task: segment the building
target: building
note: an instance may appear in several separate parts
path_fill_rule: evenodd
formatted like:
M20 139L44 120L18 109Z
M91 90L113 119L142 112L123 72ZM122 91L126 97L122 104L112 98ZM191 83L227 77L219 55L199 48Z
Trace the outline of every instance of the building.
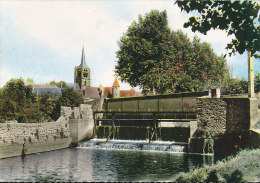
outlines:
M141 94L140 92L136 92L134 89L128 90L120 90L120 87L118 79L116 77L112 86L113 87L103 87L101 83L99 87L95 87L91 86L91 69L87 66L85 58L84 47L83 47L82 51L81 62L79 66L75 67L74 72L74 84L77 85L78 83L79 88L75 88L75 92L76 91L81 94L86 98L116 98L123 97L136 96Z
M56 97L61 95L62 94L61 90L63 89L56 86L57 85L45 84L31 84L32 88L33 88L32 92L36 94L37 96L40 95L46 94L51 96L52 98L56 98Z

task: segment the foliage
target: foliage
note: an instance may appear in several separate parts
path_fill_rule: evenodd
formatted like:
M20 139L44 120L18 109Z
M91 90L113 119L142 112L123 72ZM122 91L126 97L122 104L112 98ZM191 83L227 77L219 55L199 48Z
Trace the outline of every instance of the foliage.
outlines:
M6 84L1 90L1 94L0 99L1 97L0 109L1 121L10 120L17 120L18 122L25 121L30 121L35 117L37 118L39 111L34 109L36 105L36 97L32 92L32 88L30 85L26 86L22 78L17 78L19 79L12 79L8 82Z
M159 93L166 93L188 91L197 91L201 89L203 85L212 83L213 82L223 82L228 76L228 70L226 60L216 55L211 47L209 43L201 43L198 37L194 37L194 40L191 42L187 35L180 30L176 31L171 31L168 26L167 15L166 11L160 12L156 10L152 10L143 17L139 15L138 22L134 21L129 27L126 33L123 35L118 43L120 49L116 52L117 56L117 64L115 67L116 74L119 75L121 80L127 82L134 87L138 85L145 90L144 93L154 92Z
M198 31L205 34L211 29L219 29L227 31L228 35L233 35L236 37L229 44L228 42L226 49L232 50L229 55L238 51L241 55L245 50L251 51L253 56L258 57L258 54L254 54L260 50L260 23L259 25L260 18L257 19L258 13L259 12L260 4L256 2L252 1L213 1L214 0L207 1L203 1L193 0L191 1L176 1L176 3L181 9L189 13L191 11L197 11L201 16L191 16L188 21L184 23L184 27L191 27L193 32Z
M259 72L255 74L255 92L260 92L260 72Z
M63 82L62 80L58 82L57 82L53 80L52 82L51 80L49 84L53 85L57 85L55 86L62 88L66 88L66 84L64 80Z
M60 115L60 106L65 106L76 107L80 105L83 101L83 97L71 89L63 89L62 94L59 98L53 99L50 95L44 94L45 95L36 96L32 91L32 85L27 85L26 86L22 78L12 79L8 82L6 84L0 91L0 122L11 120L16 120L19 122L39 122L57 120Z
M173 182L230 182L255 182L260 180L260 174L259 170L260 164L259 160L260 158L260 149L255 149L251 150L243 150L239 152L236 156L231 156L224 160L220 161L215 164L210 166L205 164L203 167L192 170L187 173L181 173L177 175L173 178Z
M236 79L231 79L226 85L222 87L222 94L226 95L227 94L240 94L247 93L248 89L248 81L243 78L234 78Z
M34 84L34 80L31 78L27 78L26 83L29 84Z
M82 102L83 104L83 99L82 95L81 95L76 92L71 88L67 88L62 90L62 94L59 98L58 101L59 105L63 106L74 107L78 107Z
M56 114L55 108L56 110L57 100L58 99L55 99L51 98L51 96L47 94L43 94L38 97L38 101L37 101L39 105L39 109L42 113L42 122L43 120L45 121L49 121L58 119L55 117L60 115L58 114L60 113Z
M62 90L62 94L57 100L57 102L55 108L53 109L54 111L52 115L52 118L56 120L59 118L60 114L61 106L76 107L83 103L83 99L82 95L81 95L77 93L71 88L67 88Z

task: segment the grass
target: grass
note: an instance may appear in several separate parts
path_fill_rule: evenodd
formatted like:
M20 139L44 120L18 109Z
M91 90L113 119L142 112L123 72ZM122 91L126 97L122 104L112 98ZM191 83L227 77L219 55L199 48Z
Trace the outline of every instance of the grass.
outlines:
M187 173L181 173L176 175L171 181L178 182L260 182L260 149L247 149L239 152L237 155L228 157L227 159L220 161L215 164L210 166L206 165L200 168L195 169Z

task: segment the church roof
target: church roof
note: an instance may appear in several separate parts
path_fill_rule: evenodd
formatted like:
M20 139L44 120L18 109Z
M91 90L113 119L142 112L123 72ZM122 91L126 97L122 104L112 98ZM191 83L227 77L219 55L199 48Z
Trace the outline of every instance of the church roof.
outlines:
M74 88L79 89L80 88L78 83L66 83L68 82L65 83L67 88Z
M116 86L120 86L117 78L115 78L114 82L113 87Z
M85 61L85 57L84 48L83 46L82 52L81 63L78 67L88 67Z

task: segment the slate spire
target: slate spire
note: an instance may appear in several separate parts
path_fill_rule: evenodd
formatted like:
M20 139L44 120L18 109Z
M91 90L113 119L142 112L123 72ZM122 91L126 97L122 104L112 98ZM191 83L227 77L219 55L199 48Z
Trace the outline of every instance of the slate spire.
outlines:
M84 49L84 45L82 51L81 64L80 63L79 67L87 67L87 65L85 61L85 56Z

